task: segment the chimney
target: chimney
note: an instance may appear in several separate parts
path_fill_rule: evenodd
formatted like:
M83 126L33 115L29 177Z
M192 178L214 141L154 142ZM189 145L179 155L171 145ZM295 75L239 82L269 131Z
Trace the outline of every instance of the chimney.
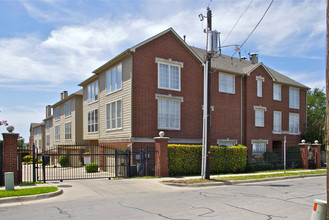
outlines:
M65 99L68 95L68 91L65 91L61 92L61 100Z
M46 118L50 117L51 115L51 105L47 105L46 108Z
M257 64L258 62L258 54L256 53L251 53L250 56L250 60L252 64Z

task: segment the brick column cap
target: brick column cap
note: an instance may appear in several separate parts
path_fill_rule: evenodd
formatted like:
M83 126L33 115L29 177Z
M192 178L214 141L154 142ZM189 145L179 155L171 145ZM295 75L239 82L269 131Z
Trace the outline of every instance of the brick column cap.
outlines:
M154 137L155 140L163 140L161 139L166 140L171 139L168 137Z
M19 135L19 133L2 133L3 137L5 135Z

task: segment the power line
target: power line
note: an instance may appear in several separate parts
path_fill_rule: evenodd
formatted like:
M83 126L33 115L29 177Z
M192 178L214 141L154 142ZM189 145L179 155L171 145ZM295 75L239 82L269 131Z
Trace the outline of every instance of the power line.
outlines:
M275 0L272 0L268 7L264 13L262 17L259 21L255 27L245 40L241 45L240 48L242 47L253 33L259 25L263 19L270 8L274 1ZM237 51L232 55L233 56L235 55Z
M240 16L232 28L229 33L224 40L223 43L223 45L228 38L238 23L241 18L246 12L249 8L253 1L254 0L251 0L251 1L245 10Z

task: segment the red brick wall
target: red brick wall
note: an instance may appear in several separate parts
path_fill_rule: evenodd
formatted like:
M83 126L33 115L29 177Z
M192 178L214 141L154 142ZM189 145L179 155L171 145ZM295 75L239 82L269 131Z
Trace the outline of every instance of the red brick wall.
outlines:
M18 152L17 147L17 142L19 134L13 133L3 133L3 175L3 185L4 183L4 173L7 172L13 172L14 174L14 184L17 185L22 181L22 164L20 164L20 167L18 172L17 165Z
M281 111L282 117L282 131L289 131L289 113L299 113L300 123L300 132L305 131L306 111L306 91L300 88L300 109L289 109L289 86L283 85L281 87L281 101L273 101L273 83L272 79L262 67L259 67L244 79L244 107L244 143L251 152L252 147L251 142L252 139L261 139L268 140L267 150L272 150L272 141L283 141L285 135L287 138L287 147L299 144L301 137L300 135L278 134L273 134L273 111ZM266 107L264 118L264 127L255 127L255 113L254 106L261 106ZM257 85L256 76L261 76L265 78L262 86L262 97L257 97Z
M192 55L175 37L172 33L168 33L138 48L133 56L133 131L132 133L133 137L146 137L150 138L157 137L160 130L158 128L158 100L155 99L155 94L162 94L183 97L184 100L181 104L181 128L179 131L169 130L164 130L167 137L174 138L202 138L202 114L203 92L203 67ZM170 58L174 61L182 62L184 66L181 70L181 92L158 89L158 77L157 64L155 61L155 57L166 59Z

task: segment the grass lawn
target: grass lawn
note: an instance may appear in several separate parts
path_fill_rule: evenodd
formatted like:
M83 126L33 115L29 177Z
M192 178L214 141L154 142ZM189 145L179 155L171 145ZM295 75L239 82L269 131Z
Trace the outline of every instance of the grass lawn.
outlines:
M274 173L265 174L245 175L238 176L218 177L214 177L209 180L198 178L192 179L172 180L166 180L161 182L173 183L192 184L198 184L216 182L226 182L231 181L250 180L256 179L275 178L279 177L296 176L301 176L317 174L325 174L328 172L325 170L318 170L314 171L302 171L298 172Z
M59 189L56 187L32 187L34 188L17 189L11 190L13 191L0 190L0 198L10 197L19 196L35 195L40 194L48 193L57 191Z

